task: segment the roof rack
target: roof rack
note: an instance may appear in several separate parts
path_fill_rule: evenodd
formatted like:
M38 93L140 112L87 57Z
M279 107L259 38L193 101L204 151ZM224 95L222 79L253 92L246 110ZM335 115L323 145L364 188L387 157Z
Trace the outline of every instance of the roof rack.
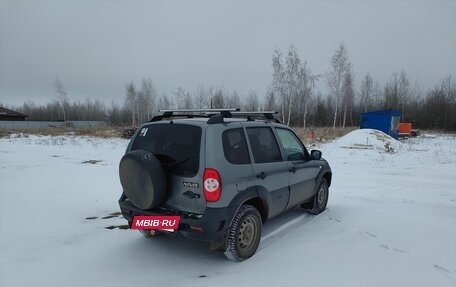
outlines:
M159 112L163 112L164 113L168 112L172 113L177 112L188 112L201 113L220 112L225 112L225 111L229 112L233 112L240 111L240 109L238 108L223 108L221 109L169 109L159 110Z
M264 119L273 121L277 123L281 123L281 121L275 118L274 115L279 113L276 111L261 111L247 112L235 111L237 112L232 112L232 117L244 117L249 121L253 121L256 119Z
M278 112L276 111L257 111L255 112L233 112L232 115L235 116L240 116L250 118L263 118L271 120L274 120L274 114L278 114Z
M273 121L277 123L281 123L282 122L273 116L279 112L275 111L265 111L245 112L241 112L239 108L234 109L228 108L224 109L187 109L165 110L158 110L164 114L155 116L149 121L151 122L160 121L166 118L178 117L197 118L209 118L207 122L209 124L224 123L224 118L241 117L245 117L249 121L253 121L256 119L264 119Z
M231 112L239 111L239 108L227 108L223 109L182 109L162 110L158 110L164 114L155 116L149 122L161 121L165 118L178 117L185 117L189 118L202 117L210 118L218 114L223 118L232 117Z

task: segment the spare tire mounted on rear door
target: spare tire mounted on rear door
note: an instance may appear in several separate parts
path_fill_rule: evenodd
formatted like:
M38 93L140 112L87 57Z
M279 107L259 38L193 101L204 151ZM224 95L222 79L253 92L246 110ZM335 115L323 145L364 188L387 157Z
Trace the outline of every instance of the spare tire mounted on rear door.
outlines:
M165 200L166 194L166 177L162 166L159 161L151 152L143 150L136 150L128 153L123 156L120 162L119 169L120 180L125 194L135 206L141 209L150 209L157 206Z

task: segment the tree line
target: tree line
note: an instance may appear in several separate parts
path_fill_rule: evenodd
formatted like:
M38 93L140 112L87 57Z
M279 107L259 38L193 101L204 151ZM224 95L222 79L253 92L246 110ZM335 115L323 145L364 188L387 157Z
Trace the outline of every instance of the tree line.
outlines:
M359 88L355 88L355 77L352 64L345 46L341 43L330 59L330 68L325 74L315 74L305 59L301 58L294 46L290 45L285 53L278 49L274 50L271 57L271 82L265 95L259 95L253 90L245 95L227 89L223 86L198 86L195 91L191 92L179 87L169 95L164 93L160 94L150 78L144 78L138 83L128 82L125 86L125 99L123 104L112 103L108 106L98 100L71 101L65 87L59 78L55 79L55 99L51 102L40 106L28 100L22 106L13 108L29 116L28 120L104 120L113 125L124 125L137 126L149 120L162 109L240 108L244 111L278 111L278 117L287 125L305 127L316 127L329 126L334 127L357 126L360 112L382 109L401 109L403 116L402 122L412 122L415 128L456 131L456 82L450 75L436 83L433 88L425 91L416 83L410 83L405 71L393 72L388 80L383 86L368 73L361 77ZM322 82L328 87L327 92L316 91L317 82Z

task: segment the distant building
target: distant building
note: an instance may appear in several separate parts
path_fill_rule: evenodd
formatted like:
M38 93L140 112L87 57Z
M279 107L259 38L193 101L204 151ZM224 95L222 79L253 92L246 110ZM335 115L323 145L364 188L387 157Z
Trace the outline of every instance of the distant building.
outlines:
M401 110L380 110L376 111L373 111L360 114L360 129L367 128L379 130L387 134L396 139L398 138L399 125L401 118Z
M0 121L25 121L25 118L29 116L15 111L14 111L1 107L0 108Z

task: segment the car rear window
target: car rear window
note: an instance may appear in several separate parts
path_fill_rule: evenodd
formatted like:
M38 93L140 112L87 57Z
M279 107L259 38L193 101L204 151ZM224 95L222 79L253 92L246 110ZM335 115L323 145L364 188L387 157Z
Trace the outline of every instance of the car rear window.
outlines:
M199 161L201 137L201 128L197 126L178 124L169 124L153 124L142 128L134 140L131 150L136 150L140 149L152 152L163 164L167 170L174 174L179 176L192 177L196 175L199 169Z

